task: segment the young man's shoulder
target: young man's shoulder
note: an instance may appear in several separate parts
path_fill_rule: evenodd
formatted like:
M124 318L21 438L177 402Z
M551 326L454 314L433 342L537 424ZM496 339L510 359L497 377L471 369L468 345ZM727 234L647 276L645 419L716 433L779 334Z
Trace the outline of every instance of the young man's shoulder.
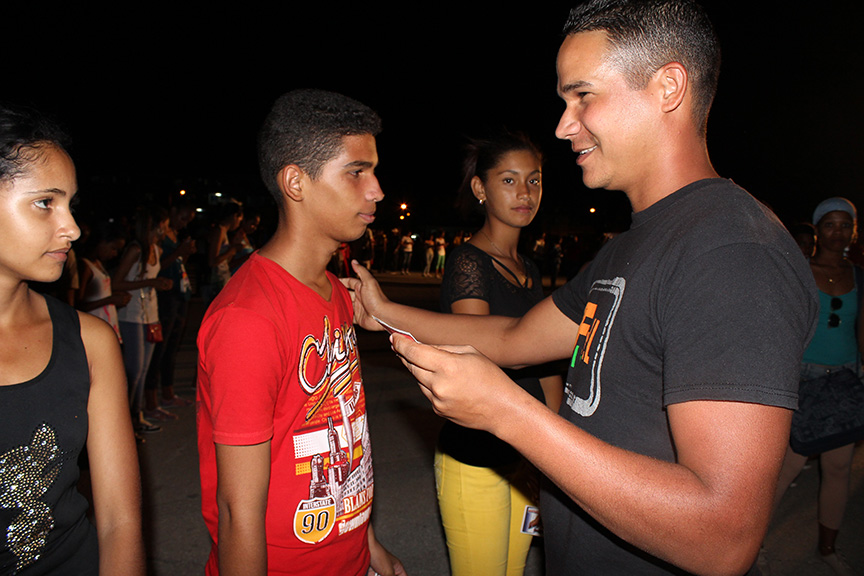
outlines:
M791 238L783 225L772 210L747 191L728 179L715 178L696 182L679 191L675 196L680 196L673 204L670 216L676 223L679 239L689 239L692 249L709 251L719 246L734 244L756 244L770 250L790 251L793 246Z
M333 290L330 304L318 296L313 289L304 284L275 262L254 253L249 261L239 269L213 301L205 314L205 322L212 317L227 314L233 317L241 317L245 314L260 315L275 322L287 319L294 314L313 317L318 309L325 314L331 303L341 306L347 305L352 312L349 292L336 276L329 272L324 272Z

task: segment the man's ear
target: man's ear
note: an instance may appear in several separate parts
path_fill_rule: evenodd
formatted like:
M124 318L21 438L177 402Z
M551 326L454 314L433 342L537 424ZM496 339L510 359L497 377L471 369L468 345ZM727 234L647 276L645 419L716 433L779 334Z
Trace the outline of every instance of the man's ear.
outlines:
M677 109L683 102L689 86L689 78L686 68L681 64L677 62L671 62L660 68L655 75L654 79L658 83L661 100L661 108L663 112L671 112Z
M303 200L303 195L304 181L308 178L305 172L298 166L294 164L290 164L283 167L277 175L277 182L281 193L289 200L298 202Z

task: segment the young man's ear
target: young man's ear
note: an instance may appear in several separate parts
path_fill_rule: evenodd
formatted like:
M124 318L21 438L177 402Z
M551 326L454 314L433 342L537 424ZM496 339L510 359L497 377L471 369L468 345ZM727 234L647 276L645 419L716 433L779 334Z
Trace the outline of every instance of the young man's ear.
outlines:
M304 182L307 178L306 173L298 166L294 164L290 164L283 167L279 172L277 176L277 180L280 191L287 199L297 202L302 201L303 197Z
M689 77L686 68L678 62L672 62L660 68L655 75L655 80L659 83L662 109L665 112L670 112L676 109L681 105L688 90Z

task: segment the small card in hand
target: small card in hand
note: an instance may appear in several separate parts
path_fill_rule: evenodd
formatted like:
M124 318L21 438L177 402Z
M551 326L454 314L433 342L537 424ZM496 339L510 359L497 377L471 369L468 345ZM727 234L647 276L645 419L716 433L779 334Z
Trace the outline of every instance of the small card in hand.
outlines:
M395 333L403 335L408 337L415 341L415 342L420 343L410 332L396 328L390 325L377 317L373 316L373 319L383 326L388 332L392 334Z

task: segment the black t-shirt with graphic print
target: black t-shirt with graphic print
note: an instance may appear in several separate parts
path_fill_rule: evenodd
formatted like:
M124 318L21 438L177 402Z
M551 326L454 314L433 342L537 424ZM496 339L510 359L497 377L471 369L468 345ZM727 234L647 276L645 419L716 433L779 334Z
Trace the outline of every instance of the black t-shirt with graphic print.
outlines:
M740 187L725 179L710 179L692 183L633 216L631 229L606 244L586 271L552 295L557 308L581 326L570 363L561 415L596 437L618 447L665 461L676 461L665 408L670 404L699 400L749 402L796 409L800 357L814 329L818 304L813 276L793 239L773 214ZM541 499L549 574L675 574L677 569L630 546L606 530L564 496L547 491Z

